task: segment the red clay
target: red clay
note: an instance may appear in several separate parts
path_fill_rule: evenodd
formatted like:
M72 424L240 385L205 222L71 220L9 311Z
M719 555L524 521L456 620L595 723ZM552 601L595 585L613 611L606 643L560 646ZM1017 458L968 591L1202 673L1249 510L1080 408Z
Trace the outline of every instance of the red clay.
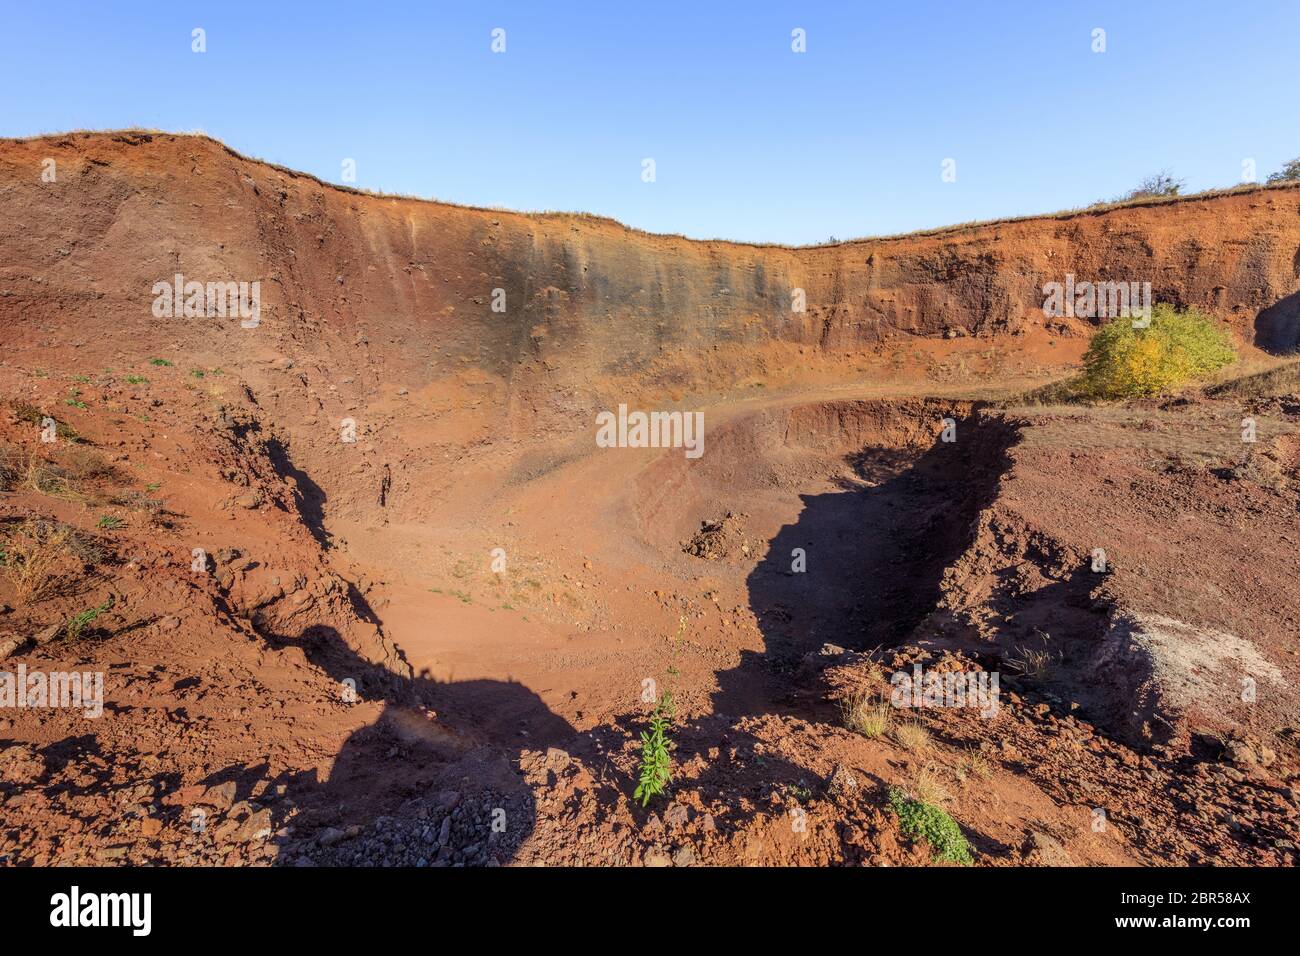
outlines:
M886 808L890 786L930 795L960 823L980 864L1295 863L1297 616L1289 596L1300 561L1300 445L1294 384L1098 409L998 402L1069 372L1086 346L1089 321L1044 319L1039 287L1064 275L1151 277L1158 298L1212 310L1231 324L1251 360L1289 343L1300 246L1299 193L1288 188L800 250L637 234L592 216L528 216L347 192L233 154L208 138L130 133L62 136L0 143L0 297L4 539L62 525L79 536L39 598L19 601L13 580L0 579L0 669L103 671L104 716L13 708L0 714L0 853L12 863L925 864L932 859ZM888 700L890 675L914 665L996 671L1005 679L997 717L937 707L906 714L877 738L845 728L841 705L857 692ZM594 415L617 406L704 411L706 451L596 447ZM153 285L174 277L261 282L261 320L153 317ZM648 687L674 695L675 780L647 809L632 800ZM94 606L105 610L74 637L65 622ZM39 441L46 415L79 435ZM1258 443L1242 447L1241 417L1258 419ZM44 156L57 159L58 183L39 181ZM807 313L789 311L791 289L806 290Z

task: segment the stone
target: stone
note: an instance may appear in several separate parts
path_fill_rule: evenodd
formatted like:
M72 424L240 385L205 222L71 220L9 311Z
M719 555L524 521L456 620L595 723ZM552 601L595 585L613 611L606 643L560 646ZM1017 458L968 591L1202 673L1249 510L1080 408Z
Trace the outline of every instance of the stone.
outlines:
M326 847L336 845L344 839L345 835L343 831L334 827L328 827L321 831L317 836L317 843L322 846Z
M684 804L674 803L665 811L663 819L664 823L670 827L676 827L685 826L689 821L689 810Z
M208 788L198 803L212 807L220 811L230 810L234 804L237 788L235 781L228 781Z
M859 786L855 776L843 763L836 763L828 782L828 790L833 796L844 797L856 795L858 791Z
M1029 831L1020 848L1023 861L1028 865L1051 867L1074 867L1074 862L1062 844L1054 838L1039 831Z
M33 640L39 645L45 644L58 638L64 631L64 625L56 623L45 628L40 631L34 636Z
M46 765L44 757L32 746L25 744L12 744L0 751L0 781L20 785L30 785L40 782L46 774Z
M255 812L243 821L235 835L235 839L239 842L251 842L257 840L263 840L270 836L273 830L271 812L267 809L262 809Z
M1244 741L1238 740L1230 740L1226 747L1226 757L1235 765L1240 767L1256 765L1258 758L1252 747Z

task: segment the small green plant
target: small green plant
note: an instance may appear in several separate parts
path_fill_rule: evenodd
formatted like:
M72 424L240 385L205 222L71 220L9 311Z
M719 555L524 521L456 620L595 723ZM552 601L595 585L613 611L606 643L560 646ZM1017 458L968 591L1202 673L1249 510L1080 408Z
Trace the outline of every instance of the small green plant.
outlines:
M903 832L914 839L924 839L931 847L937 859L967 865L973 864L969 845L960 828L950 815L938 807L910 797L899 788L891 787L889 793L889 807L898 818Z
M135 385L147 383L148 379L146 377L138 375L127 375L124 380L127 384Z
M112 606L113 601L111 597L101 605L84 610L70 619L65 628L67 640L77 640L88 626Z
M812 800L813 795L812 790L808 787L802 778L797 783L785 785L786 792L792 796L801 804L805 804Z
M1153 308L1149 326L1135 329L1131 318L1118 318L1108 323L1095 334L1084 357L1083 392L1092 398L1111 399L1153 395L1229 364L1237 358L1229 333L1211 318L1193 309L1179 313L1165 303Z
M103 515L97 523L97 527L104 530L118 530L125 526L125 522L120 517L109 515Z
M87 408L86 403L80 400L81 390L76 388L69 389L69 396L65 401L66 405L83 409Z
M634 799L640 799L644 808L652 797L661 794L672 778L671 769L671 756L672 742L668 739L667 732L673 711L671 694L665 692L660 698L651 715L649 730L641 732L642 747L639 782L634 792Z
M150 360L150 365L161 367L169 367L173 365L172 361L160 358L154 358Z
M200 369L191 369L190 375L198 379L203 379L205 375L204 371Z

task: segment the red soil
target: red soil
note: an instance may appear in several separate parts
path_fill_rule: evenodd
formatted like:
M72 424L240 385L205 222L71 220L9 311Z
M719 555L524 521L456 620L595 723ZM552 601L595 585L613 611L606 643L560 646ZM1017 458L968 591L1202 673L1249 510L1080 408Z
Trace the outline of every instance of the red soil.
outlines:
M889 786L931 794L962 825L980 865L1295 862L1297 614L1289 598L1300 558L1300 406L1293 378L1261 395L1235 390L1107 410L989 403L1066 373L1085 348L1088 321L1043 319L1040 286L1064 276L1151 279L1157 298L1210 309L1230 323L1253 359L1294 340L1300 193L1288 188L800 250L645 235L595 217L501 213L343 191L233 154L210 139L132 133L61 136L0 144L0 335L0 438L6 451L0 529L8 541L28 518L76 529L80 551L64 555L48 595L25 601L0 580L0 669L103 671L105 715L15 709L0 714L0 853L12 863L928 863L886 807ZM840 704L857 690L889 698L888 674L920 660L928 667L996 669L1005 678L999 715L929 708L908 717L929 735L868 737L843 727ZM619 405L705 411L706 453L594 446L594 414ZM259 328L228 318L154 319L152 286L177 274L263 283ZM632 800L648 679L674 695L675 781L645 809ZM106 609L75 638L61 625L91 606ZM38 441L47 414L81 438ZM1244 414L1258 419L1258 444L1240 443ZM789 312L791 288L807 290L808 312ZM56 159L58 182L41 183L42 158ZM355 444L338 440L344 418L358 423ZM1093 549L1106 550L1108 573L1091 572ZM506 313L491 312L493 289L505 289ZM958 440L937 441L947 417ZM732 516L703 540L700 526Z

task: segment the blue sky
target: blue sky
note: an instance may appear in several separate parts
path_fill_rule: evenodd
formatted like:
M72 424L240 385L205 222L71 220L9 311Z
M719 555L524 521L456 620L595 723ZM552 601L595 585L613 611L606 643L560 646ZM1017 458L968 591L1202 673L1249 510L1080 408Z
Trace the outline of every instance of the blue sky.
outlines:
M1297 72L1300 2L1264 0L1238 6L1194 0L989 2L652 2L388 3L96 2L7 2L0 37L0 136L20 136L68 129L137 126L206 131L242 152L340 182L344 158L356 159L356 186L478 205L590 211L651 231L742 240L799 243L900 232L964 221L1057 210L1117 196L1147 174L1168 168L1195 190L1239 182L1244 158L1255 159L1260 180L1300 152L1300 83ZM191 29L206 30L207 53L191 52ZM806 30L807 53L791 52L791 30ZM506 52L491 52L491 30L505 29ZM1092 53L1092 30L1106 30L1106 52ZM941 181L943 159L956 160L956 182ZM656 182L641 181L644 158L655 160Z

